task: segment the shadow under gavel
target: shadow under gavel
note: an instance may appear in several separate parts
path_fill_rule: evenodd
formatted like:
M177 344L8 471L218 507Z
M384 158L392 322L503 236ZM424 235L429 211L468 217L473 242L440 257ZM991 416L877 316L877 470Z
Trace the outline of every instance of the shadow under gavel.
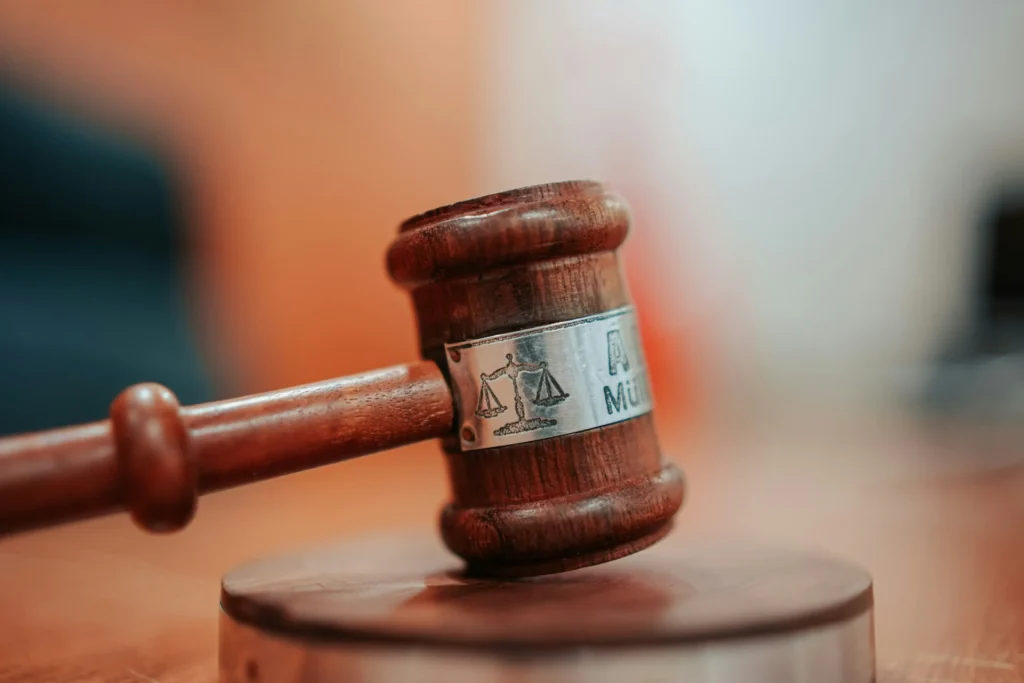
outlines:
M410 291L418 321L422 361L298 387L195 406L182 406L167 388L152 383L129 387L114 400L107 421L0 439L0 533L12 533L128 508L139 525L151 531L171 531L183 527L193 516L198 495L433 438L442 438L454 497L442 512L441 529L446 545L480 575L519 576L567 570L611 560L649 546L667 533L683 498L682 473L663 461L653 424L645 363L616 253L629 231L629 213L625 203L598 183L577 181L524 188L450 205L407 219L389 250L387 264L392 279Z

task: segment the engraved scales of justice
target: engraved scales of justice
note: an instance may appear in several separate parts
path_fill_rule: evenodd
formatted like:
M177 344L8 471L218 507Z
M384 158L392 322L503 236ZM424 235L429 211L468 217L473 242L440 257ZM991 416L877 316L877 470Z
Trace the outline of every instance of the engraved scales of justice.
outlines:
M481 387L476 412L477 416L485 419L494 418L508 409L499 400L489 383L503 376L511 379L514 392L514 405L518 419L499 428L492 433L496 436L505 436L539 429L556 425L558 420L538 417L526 419L524 404L520 392L519 379L520 373L533 372L541 372L535 396L530 400L533 404L546 407L559 404L569 397L547 369L547 363L517 363L511 353L506 354L507 364L490 374L481 373Z

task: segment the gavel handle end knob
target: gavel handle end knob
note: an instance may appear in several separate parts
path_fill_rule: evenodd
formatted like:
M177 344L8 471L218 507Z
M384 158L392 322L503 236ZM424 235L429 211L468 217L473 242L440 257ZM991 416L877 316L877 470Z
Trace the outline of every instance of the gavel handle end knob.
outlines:
M0 438L0 535L46 526L127 508L140 527L153 532L170 532L184 527L195 514L198 494L269 478L449 434L454 420L452 396L442 373L432 361L422 361L286 389L183 408L172 392L160 384L146 383L127 388L112 402L108 420L77 426Z
M180 403L170 390L159 384L145 383L126 388L111 405L110 415L125 500L135 522L144 529L153 532L175 531L187 525L194 516L198 498L196 461L189 449L188 433L180 414Z

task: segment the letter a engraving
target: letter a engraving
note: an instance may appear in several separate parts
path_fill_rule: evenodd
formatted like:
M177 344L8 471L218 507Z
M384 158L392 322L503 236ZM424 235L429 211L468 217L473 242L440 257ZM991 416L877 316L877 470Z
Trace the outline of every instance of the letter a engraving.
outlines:
M618 328L607 332L608 356L608 369L610 375L616 375L620 365L624 373L630 371L630 365L626 350L622 340L621 334Z

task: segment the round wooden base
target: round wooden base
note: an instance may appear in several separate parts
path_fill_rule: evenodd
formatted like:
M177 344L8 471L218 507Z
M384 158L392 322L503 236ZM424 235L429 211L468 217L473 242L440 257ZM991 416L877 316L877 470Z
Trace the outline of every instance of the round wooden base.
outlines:
M837 560L782 550L721 545L690 545L675 538L620 561L571 572L515 581L479 580L461 577L455 560L432 538L388 537L259 561L236 569L223 578L219 676L226 683L350 681L589 681L686 681L690 683L762 681L860 683L874 680L871 579L863 570Z

